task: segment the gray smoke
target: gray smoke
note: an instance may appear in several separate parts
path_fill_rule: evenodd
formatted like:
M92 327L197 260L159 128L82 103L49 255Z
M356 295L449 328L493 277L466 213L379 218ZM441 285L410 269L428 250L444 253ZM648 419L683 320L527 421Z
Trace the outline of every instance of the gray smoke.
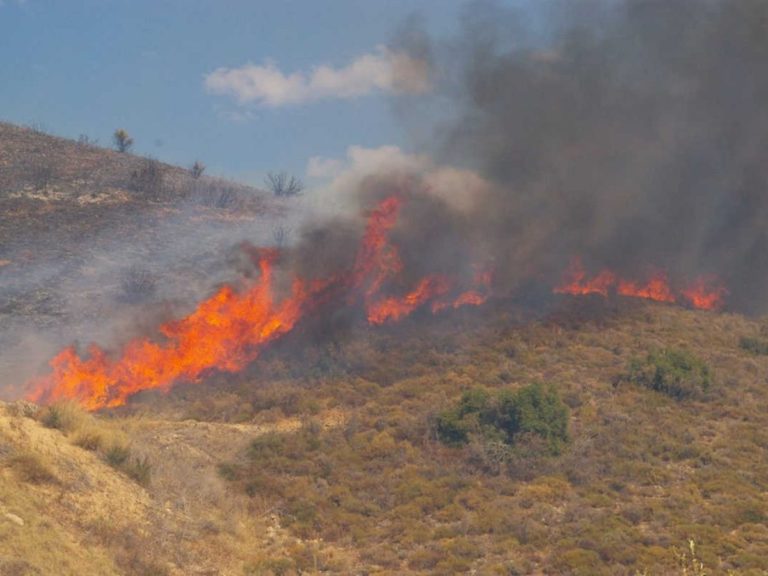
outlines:
M436 162L480 175L489 185L461 210L430 191L429 177L386 172L364 180L357 191L357 203L366 208L388 193L406 194L408 201L394 235L406 263L406 279L434 272L468 276L472 263L490 263L495 271L495 294L515 295L532 281L549 288L559 282L571 258L580 256L589 272L607 268L641 282L654 270L666 270L676 291L700 277L718 278L729 289L728 308L755 314L768 309L768 239L765 225L768 208L768 3L763 0L587 0L575 2L540 2L519 11L483 1L469 5L463 15L460 35L448 41L431 41L413 19L398 32L396 46L432 63L435 92L428 97L399 99L394 103L418 151L430 150ZM316 226L298 247L296 260L330 270L347 267L354 256L352 240L363 225Z
M580 255L591 270L606 266L640 277L648 265L666 268L673 282L684 282L703 274L717 274L730 289L729 307L748 312L765 311L768 276L766 221L768 211L768 3L763 0L628 0L624 1L541 3L536 14L525 14L485 3L473 4L464 15L461 36L443 49L444 60L438 72L445 88L436 99L449 99L459 112L439 127L435 154L445 162L475 170L494 183L493 191L476 203L472 217L494 259L498 285L512 291L533 274L555 281L571 256Z

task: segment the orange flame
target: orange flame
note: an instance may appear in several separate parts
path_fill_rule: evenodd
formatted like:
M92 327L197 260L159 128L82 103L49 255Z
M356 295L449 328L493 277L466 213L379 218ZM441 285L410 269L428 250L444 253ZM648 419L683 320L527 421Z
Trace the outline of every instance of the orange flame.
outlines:
M580 259L577 257L572 259L561 284L553 289L554 293L575 295L598 294L605 297L612 291L621 296L646 299L669 303L678 303L681 297L694 308L708 310L719 309L723 304L727 291L717 280L710 278L699 278L690 286L681 290L678 297L671 288L667 273L662 270L656 270L646 282L622 279L610 270L602 270L593 278L588 278Z
M239 293L227 285L204 301L186 318L160 326L160 332L165 339L160 343L140 338L129 343L118 357L113 358L97 345L91 345L86 358L80 358L73 347L66 348L50 361L52 372L34 382L28 398L36 402L48 403L61 399L76 399L87 409L92 410L123 405L131 395L143 390L154 389L168 390L177 381L197 382L207 370L239 371L256 358L265 345L293 329L306 311L324 302L321 293L333 285L349 287L352 302L362 297L369 323L377 324L401 319L427 303L448 295L453 290L454 282L445 276L429 275L421 279L413 289L401 297L384 296L381 291L400 276L403 266L397 247L390 242L389 233L396 226L403 200L395 195L382 201L371 213L354 266L346 278L332 277L311 283L294 278L290 295L277 303L272 295L273 269L278 252L274 250L257 250L260 273L258 281L247 291ZM481 291L476 286L448 303L454 307L485 302L489 295L490 273L475 280Z
M47 403L64 398L76 398L89 410L123 405L128 397L142 390L158 388L167 389L178 379L197 381L202 373L213 367L230 372L239 370L256 357L264 345L292 329L301 315L303 306L313 291L301 281L294 281L290 296L279 303L274 302L272 295L272 271L276 251L262 251L259 263L261 274L259 282L242 295L227 287L222 288L184 319L161 326L160 330L167 340L160 344L141 338L128 344L119 358L112 359L98 346L90 346L88 359L80 359L72 347L64 350L51 361L52 373L38 381L29 397L34 401Z
M493 275L491 269L480 269L475 274L473 280L473 287L460 294L453 300L438 300L434 302L431 307L433 314L449 307L456 309L467 305L478 306L484 304L490 296L490 291Z
M564 281L562 285L554 288L554 293L576 295L599 294L603 296L607 296L610 289L616 282L616 276L612 272L605 270L601 271L594 279L586 279L586 274L580 258L573 258L564 276Z
M692 285L682 291L683 297L695 308L709 310L715 310L722 307L728 291L716 278L708 277L699 277L694 281Z
M450 290L451 282L446 278L439 276L427 276L420 281L416 287L402 298L390 297L369 305L367 317L372 324L381 324L388 321L397 320L408 315L428 301L437 296L444 294Z
M616 289L617 294L624 296L648 299L660 302L674 303L676 299L669 285L667 274L662 271L657 271L652 276L645 284L619 279Z
M396 226L403 199L393 195L381 202L372 212L368 220L361 247L358 252L352 274L352 286L363 291L366 301L373 299L379 292L384 284L390 279L397 276L402 270L403 265L397 248L389 242L389 232Z

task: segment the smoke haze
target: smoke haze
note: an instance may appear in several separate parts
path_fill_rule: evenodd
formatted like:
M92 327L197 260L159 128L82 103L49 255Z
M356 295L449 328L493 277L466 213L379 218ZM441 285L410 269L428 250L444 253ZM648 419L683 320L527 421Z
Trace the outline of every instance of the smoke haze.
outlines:
M646 1L550 3L542 9L547 18L531 19L489 4L475 4L465 13L462 36L448 48L445 93L455 104L459 114L441 127L436 155L441 161L474 170L494 185L473 208L472 221L480 228L496 262L497 283L512 290L533 271L553 280L572 256L582 256L591 268L606 267L639 275L648 265L668 269L672 281L682 282L703 274L717 274L730 290L729 306L745 312L764 312L768 272L766 247L768 118L768 4L759 0L680 1Z

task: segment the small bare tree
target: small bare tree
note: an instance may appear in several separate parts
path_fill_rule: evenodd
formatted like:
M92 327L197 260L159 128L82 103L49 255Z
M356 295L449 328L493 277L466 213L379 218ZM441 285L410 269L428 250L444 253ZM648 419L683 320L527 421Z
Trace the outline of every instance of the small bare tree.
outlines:
M198 160L197 159L190 168L190 173L193 179L199 179L205 171L206 167L203 163Z
M133 265L124 272L120 282L121 292L118 298L122 301L130 303L138 303L146 300L152 297L156 291L157 283L157 279L152 273L145 269Z
M115 147L119 152L124 153L129 151L132 147L134 142L126 130L120 128L115 131L113 135L113 139Z
M285 171L277 173L269 172L265 179L265 183L268 189L272 191L275 196L282 197L287 197L299 195L303 191L304 187L303 183L297 177L288 175Z

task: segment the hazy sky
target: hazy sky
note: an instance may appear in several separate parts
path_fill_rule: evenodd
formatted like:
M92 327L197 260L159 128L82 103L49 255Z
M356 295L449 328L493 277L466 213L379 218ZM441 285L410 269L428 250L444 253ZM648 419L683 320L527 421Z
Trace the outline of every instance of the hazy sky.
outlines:
M21 124L36 124L55 134L75 138L83 133L108 145L113 129L124 126L136 140L136 152L186 166L199 157L212 172L259 183L265 171L284 168L303 175L311 157L342 158L350 146L373 148L385 145L407 146L402 130L391 114L391 98L401 93L418 94L429 89L417 64L384 48L408 16L419 14L429 32L444 36L457 27L463 0L0 0L0 119Z

